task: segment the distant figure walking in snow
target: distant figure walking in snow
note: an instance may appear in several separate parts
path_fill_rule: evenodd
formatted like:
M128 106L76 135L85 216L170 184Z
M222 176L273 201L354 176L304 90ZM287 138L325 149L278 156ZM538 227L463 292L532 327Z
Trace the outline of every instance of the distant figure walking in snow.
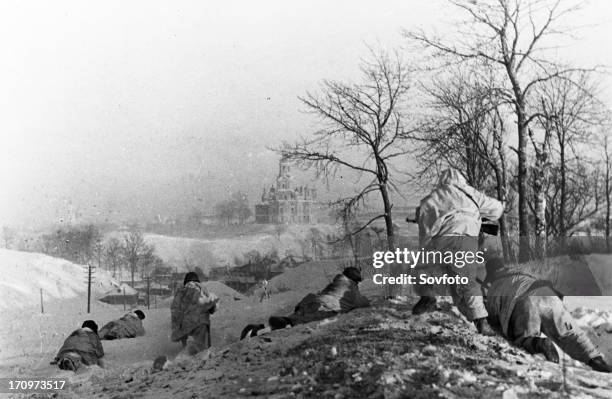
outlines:
M266 279L264 279L261 284L262 286L262 293L260 297L260 303L265 299L263 298L270 299L269 285L269 281Z
M64 342L51 364L57 364L60 369L76 371L80 369L84 364L86 366L97 365L104 368L103 356L104 358L104 351L98 335L98 325L92 320L86 320L80 329L75 330Z
M194 343L190 349L190 353L194 354L210 347L211 346L210 323L210 315L214 313L219 299L215 294L209 293L205 287L201 285L198 275L194 272L190 272L185 275L184 282L184 286L178 289L171 306L171 321L172 333L171 337L172 341L176 342L180 341L184 347L186 347L188 338L192 336Z
M587 364L596 371L612 372L612 367L604 360L601 352L595 347L586 334L576 323L550 282L542 280L528 273L523 265L505 266L501 258L493 258L486 263L487 275L485 283L489 284L487 292L487 308L491 325L498 330L511 342L532 354L541 353L550 361L559 363L559 356L553 342L571 357ZM546 337L540 337L542 332Z
M120 319L111 321L102 327L99 332L99 335L102 340L109 340L127 338L132 338L145 335L145 332L142 321L145 317L144 313L140 310L136 310L125 314Z
M342 273L335 276L332 282L325 287L322 291L317 294L312 293L305 296L296 306L292 315L286 317L280 316L273 316L269 318L269 326L271 330L274 330L305 323L316 321L335 316L339 313L345 313L357 308L370 306L369 300L359 292L358 284L362 281L361 271L354 267L346 267ZM250 324L244 328L241 334L241 339L251 336L256 336L258 331L265 327L261 324Z

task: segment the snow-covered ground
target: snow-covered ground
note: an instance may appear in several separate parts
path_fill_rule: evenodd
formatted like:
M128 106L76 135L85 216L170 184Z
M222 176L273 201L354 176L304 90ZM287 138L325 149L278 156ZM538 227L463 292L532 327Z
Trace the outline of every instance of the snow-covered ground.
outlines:
M0 299L4 305L0 318L0 377L17 376L73 376L49 364L67 335L80 326L85 319L94 319L100 326L126 313L122 305L109 305L96 301L92 302L91 314L86 313L86 288L82 266L43 255L0 250L0 272L3 276L3 295ZM213 345L217 347L236 341L243 326L249 323L264 322L272 314L288 314L296 303L308 292L317 292L342 268L337 263L331 262L309 262L276 277L271 282L273 295L271 299L260 303L257 295L246 298L218 282L209 282L207 287L221 297L219 310L212 318L212 333ZM170 342L170 299L157 301L158 308L144 309L146 316L144 326L147 332L145 336L133 339L103 342L109 369L113 370L140 364L148 367L156 356L163 354L173 357L181 350L180 344ZM580 324L592 328L598 335L598 343L610 360L612 344L611 335L606 332L606 323L612 322L612 297L566 297L566 305L572 309L582 307L587 309L577 310L575 314ZM362 285L362 289L372 297L381 297L383 291L368 279ZM113 288L116 283L100 278L100 284L94 289L98 296ZM45 298L45 314L40 313L39 302L40 288L49 291ZM611 258L595 258L607 264Z
M0 272L3 276L2 310L0 314L0 376L37 375L52 376L64 373L49 364L66 337L87 319L93 319L100 327L111 320L119 318L128 310L121 305L111 305L95 300L118 284L103 273L99 273L91 306L91 312L87 313L87 295L83 267L67 261L39 254L0 250ZM220 297L219 309L212 317L212 340L216 347L238 340L242 327L249 323L265 321L271 314L287 313L298 297L303 296L303 291L293 290L273 295L274 301L259 302L256 296L247 298L218 281L205 282L206 287ZM181 345L170 341L170 297L151 304L151 309L142 308L146 315L144 322L146 336L133 339L103 342L108 365L112 368L143 362L149 362L161 353L173 357L180 351ZM44 289L44 314L40 308L40 288Z
M228 266L232 267L247 263L245 255L252 251L256 251L263 256L276 252L281 258L289 254L300 256L306 255L312 255L312 230L316 229L321 238L337 234L337 226L320 224L318 225L298 225L286 226L280 234L276 234L272 227L262 233L252 234L230 238L204 239L198 239L151 234L144 234L145 241L154 245L156 254L165 261L177 267L178 271L187 271L188 265L201 267L206 274L212 267Z
M56 258L42 254L0 249L0 290L2 294L0 298L0 311L18 308L35 308L40 310L41 298L41 289L43 304L53 301L74 298L87 292L87 267L62 259ZM121 285L105 270L95 270L93 274L92 295L94 299L99 298L111 291L121 291L124 287L128 295L134 292L130 287Z

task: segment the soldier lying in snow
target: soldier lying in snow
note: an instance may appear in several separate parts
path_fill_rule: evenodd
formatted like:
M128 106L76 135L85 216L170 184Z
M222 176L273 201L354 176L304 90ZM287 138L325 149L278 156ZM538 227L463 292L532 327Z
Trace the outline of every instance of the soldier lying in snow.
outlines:
M82 328L74 331L66 340L51 364L57 364L60 369L76 371L83 365L89 366L92 365L98 365L104 367L103 359L104 353L102 345L97 333L98 327L96 323L92 320L87 320L82 324Z
M142 322L145 318L144 314L140 309L132 312L127 313L119 319L111 321L102 327L99 332L99 335L102 340L109 340L125 338L132 338L145 335L145 331Z
M199 278L195 272L190 272L186 274L184 281L184 286L177 290L171 306L171 321L172 331L171 340L175 342L180 341L185 348L187 345L187 341L190 336L194 339L194 346L189 350L194 353L199 352L211 346L210 327L210 314L214 314L219 299L216 295L207 291L205 287L201 285Z
M595 347L586 334L574 321L559 295L550 282L541 280L525 272L521 265L505 266L501 258L493 258L486 263L487 275L485 283L489 284L486 303L490 324L499 331L511 342L532 354L541 353L550 361L559 363L559 356L552 341L571 357L587 364L596 371L612 372L612 367L605 362L602 355ZM542 332L546 338L540 337Z
M301 300L295 308L293 314L287 317L277 316L270 317L269 324L271 330L279 329L304 323L321 320L327 318L332 317L339 313L345 313L357 308L370 306L370 301L360 293L358 287L358 283L362 281L361 273L356 267L347 267L342 273L335 276L333 281L317 294L309 294ZM259 330L265 327L261 324L258 325L252 324L244 328L241 334L241 340L247 336L255 336Z

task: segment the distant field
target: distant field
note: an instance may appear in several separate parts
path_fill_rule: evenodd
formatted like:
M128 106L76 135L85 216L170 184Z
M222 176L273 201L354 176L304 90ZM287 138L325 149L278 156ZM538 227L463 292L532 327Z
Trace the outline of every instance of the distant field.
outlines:
M194 227L183 226L175 228L171 227L157 228L151 229L146 232L155 234L176 236L188 238L204 239L227 238L233 238L243 236L254 235L269 232L274 232L276 226L268 224L264 224L246 223L248 224L216 225L205 225Z

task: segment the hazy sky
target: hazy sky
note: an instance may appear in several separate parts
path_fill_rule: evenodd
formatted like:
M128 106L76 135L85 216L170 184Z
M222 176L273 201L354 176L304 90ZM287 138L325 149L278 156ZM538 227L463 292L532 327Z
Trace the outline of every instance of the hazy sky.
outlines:
M270 184L277 171L277 156L265 148L277 145L282 140L292 140L313 130L313 120L302 112L297 96L315 88L323 78L351 79L356 76L359 59L367 55L366 43L395 47L404 43L399 30L419 25L427 28L448 18L440 1L408 0L386 1L153 1L55 2L6 1L0 2L0 88L0 132L2 153L0 159L0 225L57 221L72 207L85 215L116 218L186 213L192 205L207 207L237 189L249 192L254 203L263 183ZM567 49L579 61L612 65L611 37L612 5L606 0L592 1L586 10L574 18L577 25L596 24L581 31L580 45Z

